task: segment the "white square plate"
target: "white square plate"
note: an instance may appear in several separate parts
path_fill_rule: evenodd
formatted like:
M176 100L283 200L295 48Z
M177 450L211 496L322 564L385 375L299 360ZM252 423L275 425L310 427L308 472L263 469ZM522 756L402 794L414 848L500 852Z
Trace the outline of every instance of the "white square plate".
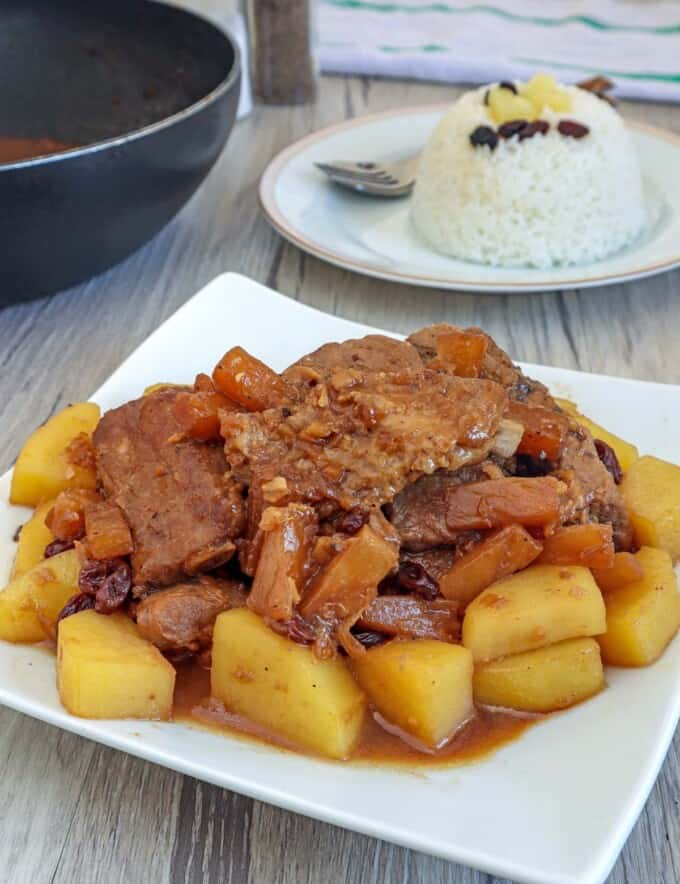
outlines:
M659 663L645 670L609 670L607 690L594 699L542 723L482 761L464 766L414 770L361 763L332 763L296 755L247 740L180 724L127 721L91 721L72 717L61 708L55 687L54 658L41 648L0 643L0 702L46 722L203 780L326 821L520 881L548 884L594 884L605 879L646 799L666 753L680 714L680 641L675 641ZM151 336L92 397L106 410L139 395L146 385L158 381L183 382L214 364L227 348L238 343L279 369L324 342L364 335L372 329L309 309L241 276L230 274L215 279ZM548 383L558 395L573 397L590 414L652 454L671 460L680 437L679 388L529 365L529 373ZM10 538L29 511L7 505L9 477L7 473L0 482L0 578L7 576L15 547Z

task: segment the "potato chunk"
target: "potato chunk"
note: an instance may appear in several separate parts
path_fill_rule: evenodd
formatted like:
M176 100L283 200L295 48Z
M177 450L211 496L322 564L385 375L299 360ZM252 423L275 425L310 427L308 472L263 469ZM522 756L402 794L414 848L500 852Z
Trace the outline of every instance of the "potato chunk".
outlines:
M56 627L58 616L70 598L79 592L78 581L81 564L77 551L73 549L52 557L35 567L30 573L30 600L45 634L52 639L56 638Z
M635 462L624 477L621 488L630 516L637 544L641 546L657 547L666 550L674 562L680 561L680 466L649 456L644 456Z
M463 624L463 644L470 649L477 663L546 646L566 639L597 635L605 632L605 608L601 593L588 569L576 566L536 565L492 585L482 592L467 608Z
M54 539L52 533L45 523L45 518L53 506L54 500L48 500L37 507L32 517L21 527L16 554L11 575L13 580L23 575L43 559L46 546Z
M357 679L382 717L429 748L435 748L446 743L456 731L473 713L472 690L472 657L469 651L461 646L433 640L394 640L368 651L353 660L354 671Z
M638 581L621 587L605 595L607 622L607 632L599 638L604 663L623 666L643 666L653 662L660 656L680 626L680 595L678 591L676 576L668 553L661 549L643 548L635 556L643 567L644 576Z
M294 744L333 758L342 759L350 756L358 740L366 708L365 697L341 659L318 660L309 647L298 644L270 630L256 614L245 608L229 610L219 615L215 623L213 638L211 680L211 694L223 702L230 711L246 717Z
M31 583L28 579L30 571L10 583L0 594L0 639L15 643L32 643L39 642L45 639L45 634L31 601L30 594Z
M604 676L599 647L597 640L590 638L569 639L540 649L525 652L478 665L475 670L473 682L475 700L479 703L529 712L547 712L571 706L597 693L604 685Z
M60 621L58 636L57 683L62 703L69 712L80 717L117 719L128 718L164 720L171 717L175 677L175 669L151 643L141 638L134 623L124 614L102 615L88 609Z
M33 432L22 448L14 468L10 493L10 503L35 506L43 499L56 497L58 493L67 488L95 488L96 476L93 467L72 462L68 456L68 447L81 433L90 436L99 421L100 409L93 403L86 402L71 405L52 417L43 425Z
M52 635L58 614L71 596L78 592L79 559L76 550L69 550L40 563L11 582L0 594L0 639L18 643L39 642Z
M581 413L573 401L557 398L556 400L560 407L576 420L580 424L591 432L592 436L605 442L614 450L624 475L639 457L639 452L636 446L620 438Z

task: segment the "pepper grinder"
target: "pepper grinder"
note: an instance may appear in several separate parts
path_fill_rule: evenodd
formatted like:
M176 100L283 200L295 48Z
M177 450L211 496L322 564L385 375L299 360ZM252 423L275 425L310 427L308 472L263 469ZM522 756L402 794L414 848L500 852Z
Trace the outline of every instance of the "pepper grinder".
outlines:
M263 103L277 105L294 105L312 102L316 96L318 73L318 63L315 48L315 0L245 0L249 35L251 80L254 96Z

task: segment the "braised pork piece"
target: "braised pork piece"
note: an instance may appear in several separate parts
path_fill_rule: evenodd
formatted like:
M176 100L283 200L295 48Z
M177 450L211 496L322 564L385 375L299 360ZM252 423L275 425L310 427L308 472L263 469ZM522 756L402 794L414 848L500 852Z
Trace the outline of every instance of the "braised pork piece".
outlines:
M213 622L221 611L246 605L279 633L314 648L322 658L341 652L356 658L369 646L395 636L458 642L463 608L491 582L525 567L540 555L545 541L563 526L596 523L611 525L617 550L629 549L631 538L626 512L613 476L599 457L592 436L557 406L544 386L526 377L482 331L438 324L401 341L377 335L321 347L279 375L238 347L226 353L210 378L201 374L193 387L157 390L104 415L93 435L99 493L89 492L69 516L78 527L68 538L81 544L86 558L99 559L103 514L118 520L115 564L89 563L90 572L107 576L130 554L131 579L127 605L142 634L166 654L182 657L209 649ZM120 545L131 536L132 550Z

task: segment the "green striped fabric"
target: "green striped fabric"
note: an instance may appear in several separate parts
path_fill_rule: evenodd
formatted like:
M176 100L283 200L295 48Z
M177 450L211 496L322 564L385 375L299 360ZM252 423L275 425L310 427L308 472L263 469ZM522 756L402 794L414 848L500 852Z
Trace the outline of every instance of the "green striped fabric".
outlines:
M454 82L478 82L527 77L537 69L552 72L568 83L599 72L616 80L618 94L626 97L680 101L680 2L631 2L627 0L582 0L510 0L490 4L435 0L319 0L320 49L322 69L331 72L342 72Z

